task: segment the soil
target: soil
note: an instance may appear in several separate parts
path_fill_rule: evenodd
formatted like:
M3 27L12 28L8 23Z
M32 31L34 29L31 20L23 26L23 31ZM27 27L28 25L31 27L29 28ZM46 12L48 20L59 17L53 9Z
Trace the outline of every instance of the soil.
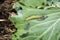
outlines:
M10 20L9 17L12 13L12 12L16 13L16 12L12 7L15 2L17 2L17 0L0 0L0 40L12 40L12 35L11 37L12 33L16 32L16 29L14 25Z

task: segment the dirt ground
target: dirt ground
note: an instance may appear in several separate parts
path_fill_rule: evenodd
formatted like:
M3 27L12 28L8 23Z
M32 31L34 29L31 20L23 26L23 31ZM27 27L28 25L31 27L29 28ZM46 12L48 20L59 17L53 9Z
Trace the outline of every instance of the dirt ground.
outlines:
M17 30L16 29L14 25L10 20L9 17L12 13L12 12L16 13L17 12L13 9L12 8L13 4L18 0L0 0L0 40L12 40L12 35L11 37L12 33L13 33Z

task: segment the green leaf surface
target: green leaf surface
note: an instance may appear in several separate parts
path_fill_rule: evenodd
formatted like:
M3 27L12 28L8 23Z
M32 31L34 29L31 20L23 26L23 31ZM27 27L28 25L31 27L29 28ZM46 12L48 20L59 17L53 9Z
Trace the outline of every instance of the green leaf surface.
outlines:
M30 24L31 22L33 26L31 26L29 30L30 34L29 36L23 39L24 40L33 40L31 39L36 40L58 40L58 36L60 33L60 25L59 27L60 21L60 13L55 13L57 14L53 13L55 14L49 14L47 19L46 19L43 21L36 23L36 21L32 22L34 21L30 21Z
M27 13L25 14L26 11L23 14L22 20L21 18L20 15L17 15L17 17L11 17L12 21L16 22L16 23L14 23L15 25L18 29L17 32L15 33L15 35L17 35L16 39L19 39L19 40L58 40L58 36L60 32L60 13L59 10L53 10L52 12L51 10L46 10L44 11L44 10L39 11L41 10L38 11L33 9L28 9ZM29 20L29 21L27 21L24 19L27 16L28 18L31 14L32 16L36 14L37 15L39 16L39 15L42 15L43 14L44 16L49 16L45 20L38 20L38 19L35 19L35 20ZM27 32L29 32L29 35L26 37L25 38L22 38L19 36ZM30 26L28 26L29 28L28 30L24 30L25 27L26 27L26 23L29 23L30 24ZM32 11L32 12L29 12L29 11ZM34 12L35 14L33 14ZM25 16L25 15L27 15ZM40 13L39 12L40 12ZM45 12L46 12L46 13ZM29 14L28 14L29 13ZM14 34L13 35L14 35ZM21 39L20 38L21 38Z
M46 0L20 0L20 2L24 4L28 7L33 7L34 8L38 6L44 6L44 5L46 2ZM44 3L44 4L43 5L43 3Z
M20 2L24 4L25 5L22 5L17 2L17 5L14 5L13 9L14 7L17 11L17 14L19 14L15 16L11 16L10 19L14 24L17 29L17 32L14 34L12 34L12 40L60 40L60 8L58 7L50 7L46 9L37 9L33 7L39 6L43 6L41 4L45 1L47 0L20 0L22 1L18 1ZM37 16L35 15L39 16L43 16L45 17L34 19L32 17L32 20L25 20L28 18L32 16ZM24 10L20 10L19 7L22 7L23 9ZM28 6L32 6L32 8L31 8ZM51 0L54 1L55 3L55 0ZM41 3L40 4L40 2L41 2Z

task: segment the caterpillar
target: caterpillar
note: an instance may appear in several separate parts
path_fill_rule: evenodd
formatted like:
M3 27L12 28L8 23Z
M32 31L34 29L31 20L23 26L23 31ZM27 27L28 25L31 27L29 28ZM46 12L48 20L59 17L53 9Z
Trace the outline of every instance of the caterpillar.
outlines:
M25 19L27 20L38 19L47 18L44 16L40 16L36 15L38 16L34 15L36 16L31 16Z

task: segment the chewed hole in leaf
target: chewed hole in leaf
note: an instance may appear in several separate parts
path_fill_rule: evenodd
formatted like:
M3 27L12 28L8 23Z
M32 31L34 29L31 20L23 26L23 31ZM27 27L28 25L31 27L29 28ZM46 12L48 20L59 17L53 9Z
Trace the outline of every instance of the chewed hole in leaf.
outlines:
M22 10L22 7L18 8L21 10Z
M54 2L51 3L54 4Z
M49 6L49 4L46 4L46 6Z
M28 31L27 33L25 33L19 36L22 38L24 38L28 36L29 35Z
M13 35L16 37L17 37L17 35Z
M44 1L42 4L43 5L45 5Z

